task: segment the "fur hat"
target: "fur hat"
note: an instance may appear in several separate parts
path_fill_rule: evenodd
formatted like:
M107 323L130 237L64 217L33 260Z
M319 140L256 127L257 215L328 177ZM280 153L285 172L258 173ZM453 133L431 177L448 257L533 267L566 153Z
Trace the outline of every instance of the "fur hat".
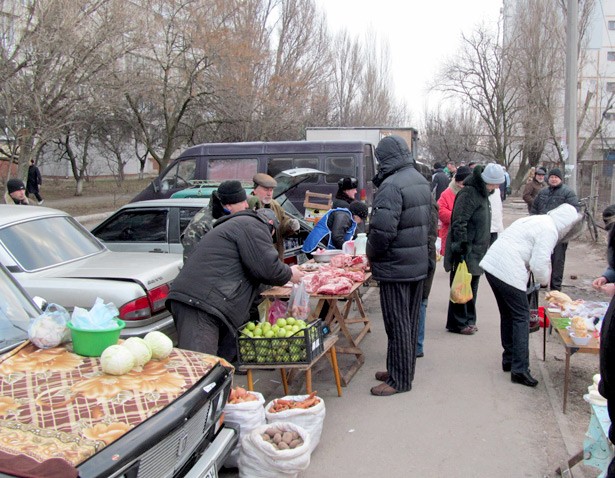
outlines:
M6 185L9 194L13 193L20 190L24 190L26 189L24 184L22 180L15 178L8 180Z
M356 178L350 177L345 177L347 178L342 178L338 180L338 186L339 190L344 191L348 190L355 189L358 187L358 182Z
M548 174L548 177L555 176L559 177L562 181L563 180L563 176L561 170L558 168L554 168L550 170Z
M263 173L257 173L253 178L254 185L263 187L268 188L274 188L277 186L277 182L274 178L267 174Z
M504 172L501 166L497 164L493 163L488 163L484 169L481 174L481 177L486 184L502 184L505 180Z
M236 204L247 200L247 196L246 192L239 180L228 180L222 182L218 188L217 193L221 203L224 205L231 204Z
M454 178L457 182L463 181L465 178L472 174L472 170L467 166L460 166L456 171Z
M366 220L368 215L368 206L364 203L360 201L352 201L348 207L348 208L352 214L357 216L361 218L362 220Z

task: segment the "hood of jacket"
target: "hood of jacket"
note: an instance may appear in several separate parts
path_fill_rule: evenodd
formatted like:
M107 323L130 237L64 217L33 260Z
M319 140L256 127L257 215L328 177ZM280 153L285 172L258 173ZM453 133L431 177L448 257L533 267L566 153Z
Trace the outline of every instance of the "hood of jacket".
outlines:
M481 176L483 169L481 165L476 165L472 171L472 175L469 176L463 181L464 187L472 187L476 189L481 196L488 197L490 193L487 188L486 184Z
M379 142L375 152L379 163L379 169L377 175L373 178L373 182L378 188L384 179L405 166L415 165L415 161L412 154L403 138L396 135L392 135L384 138Z
M565 203L547 212L554 222L558 233L559 241L563 242L567 242L582 229L582 215L578 213L575 207L569 204ZM581 228L578 227L579 224Z

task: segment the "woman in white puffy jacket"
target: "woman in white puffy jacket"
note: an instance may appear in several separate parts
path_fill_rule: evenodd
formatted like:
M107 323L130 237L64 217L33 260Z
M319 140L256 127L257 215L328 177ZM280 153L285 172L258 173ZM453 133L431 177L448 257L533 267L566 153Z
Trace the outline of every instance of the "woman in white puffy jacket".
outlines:
M543 215L535 215L518 219L502 232L489 249L479 265L484 271L495 296L500 314L501 328L500 333L503 350L502 361L502 369L506 372L511 371L511 382L533 387L539 383L530 375L529 364L529 329L530 313L527 292L527 286L530 270L538 283L545 285L549 283L551 271L551 253L558 242L569 237L575 224L580 223L580 216L574 206L563 204Z

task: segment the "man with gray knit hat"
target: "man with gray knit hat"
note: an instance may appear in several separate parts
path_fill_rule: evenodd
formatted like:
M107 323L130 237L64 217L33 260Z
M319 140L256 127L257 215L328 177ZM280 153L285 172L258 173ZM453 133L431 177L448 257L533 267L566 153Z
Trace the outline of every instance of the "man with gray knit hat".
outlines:
M181 240L183 247L184 264L192 252L204 235L211 230L216 220L224 216L247 209L248 208L247 195L245 190L240 182L236 180L228 180L221 183L217 190L213 192L208 205L197 212L183 232L181 236Z
M548 174L548 187L541 190L537 195L530 210L530 214L545 214L555 208L565 203L572 205L579 211L579 204L578 199L574 191L563 183L563 176L560 168L552 168ZM568 242L560 242L554 247L551 257L552 270L550 282L550 289L560 291L562 286L562 281L564 273L565 259Z

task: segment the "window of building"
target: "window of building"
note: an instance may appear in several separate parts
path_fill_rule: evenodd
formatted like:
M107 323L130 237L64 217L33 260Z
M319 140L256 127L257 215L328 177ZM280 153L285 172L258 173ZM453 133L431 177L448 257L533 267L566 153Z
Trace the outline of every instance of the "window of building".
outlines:
M607 60L610 61L615 61L615 51L611 51L607 52Z
M609 92L615 92L615 82L607 82L606 85L606 91Z
M615 21L608 21L608 30L615 30Z

